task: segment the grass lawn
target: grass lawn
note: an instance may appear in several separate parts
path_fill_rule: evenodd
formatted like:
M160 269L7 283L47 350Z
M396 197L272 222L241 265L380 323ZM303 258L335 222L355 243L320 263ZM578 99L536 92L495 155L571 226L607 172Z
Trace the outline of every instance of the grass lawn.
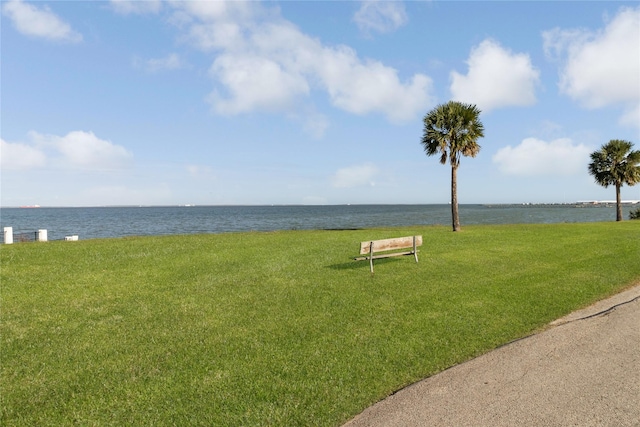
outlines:
M619 223L467 226L457 234L442 226L339 231L295 231L131 238L5 245L1 246L0 331L0 400L2 425L96 425L338 426L370 405L402 387L544 327L550 321L640 281L640 223L631 221ZM375 261L375 275L370 275L368 262L354 262L361 241L422 233L424 240L418 265L409 256Z

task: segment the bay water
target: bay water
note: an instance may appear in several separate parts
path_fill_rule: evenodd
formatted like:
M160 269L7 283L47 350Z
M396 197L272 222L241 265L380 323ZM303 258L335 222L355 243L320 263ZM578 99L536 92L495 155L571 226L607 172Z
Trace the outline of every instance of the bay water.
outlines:
M69 235L78 235L80 239L109 238L132 236L212 233L306 229L348 229L424 225L451 225L451 205L344 205L322 206L182 206L124 207L0 208L0 227L13 227L14 235L31 236L40 229L47 229L49 240L60 240ZM460 215L462 226L472 224L557 223L615 221L615 205L558 204L554 205L460 205ZM625 205L623 213L626 220L635 205Z

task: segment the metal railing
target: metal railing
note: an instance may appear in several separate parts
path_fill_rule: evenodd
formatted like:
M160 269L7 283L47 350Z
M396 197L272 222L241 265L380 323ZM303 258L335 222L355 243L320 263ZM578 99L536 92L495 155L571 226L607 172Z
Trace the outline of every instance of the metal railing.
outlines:
M29 242L34 242L38 240L38 231L30 231L26 232L18 231L19 232L14 232L13 239L14 242L22 243Z
M5 244L11 244L15 242L21 243L22 242L32 242L39 241L44 242L48 241L48 234L46 229L42 229L35 231L24 231L20 230L15 232L12 227L4 227L3 242Z

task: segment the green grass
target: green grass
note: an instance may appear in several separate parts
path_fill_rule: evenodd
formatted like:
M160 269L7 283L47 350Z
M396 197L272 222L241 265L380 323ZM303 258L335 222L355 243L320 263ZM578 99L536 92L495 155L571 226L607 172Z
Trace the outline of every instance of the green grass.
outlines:
M632 221L618 223L482 226L468 226L453 234L448 227L418 227L344 231L296 231L115 239L4 245L1 249L0 401L2 425L151 425L336 426L387 395L411 383L539 329L552 320L640 281L640 226ZM377 260L373 277L366 262L354 262L361 241L415 234L425 236L418 265L409 257Z

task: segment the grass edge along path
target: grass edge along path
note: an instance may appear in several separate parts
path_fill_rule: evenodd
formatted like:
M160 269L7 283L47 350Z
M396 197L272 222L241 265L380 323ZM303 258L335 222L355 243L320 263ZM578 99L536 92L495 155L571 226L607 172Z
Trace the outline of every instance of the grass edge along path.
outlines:
M640 281L640 227L631 221L619 223L469 226L457 234L439 226L337 231L297 231L154 237L20 244L0 247L0 400L2 425L301 425L338 426L370 405L405 386L538 330L553 320ZM410 256L376 261L375 275L370 275L368 263L352 261L362 240L422 234L425 240L417 265Z

